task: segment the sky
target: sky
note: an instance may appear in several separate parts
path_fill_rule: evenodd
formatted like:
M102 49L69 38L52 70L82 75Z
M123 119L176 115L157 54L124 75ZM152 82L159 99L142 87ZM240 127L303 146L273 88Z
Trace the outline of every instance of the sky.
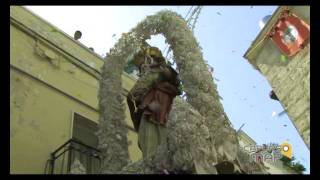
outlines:
M283 111L281 104L277 101L270 99L269 93L272 89L265 77L252 67L243 56L260 31L259 22L262 18L273 13L278 6L203 6L194 30L194 35L202 48L203 56L214 69L214 77L219 79L215 81L219 92L224 109L235 129L238 130L243 123L244 125L241 129L259 144L280 143L287 141L292 145L293 150L293 154L307 169L304 173L310 173L310 153L288 116L285 114L281 117L274 115ZM184 18L191 6L25 6L30 10L66 33L73 37L74 32L79 29L82 33L82 37L79 41L88 47L93 47L96 53L103 56L110 50L120 37L122 33L127 32L148 15L152 15L161 10L167 9L177 12ZM166 46L164 37L161 35L153 36L149 43L164 50Z

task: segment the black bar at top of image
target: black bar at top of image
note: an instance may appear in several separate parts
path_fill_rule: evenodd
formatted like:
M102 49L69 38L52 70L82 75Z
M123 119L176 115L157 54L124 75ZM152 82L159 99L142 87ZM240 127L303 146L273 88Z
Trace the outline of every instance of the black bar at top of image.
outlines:
M143 0L44 0L46 1L40 0L9 0L9 5L307 5L311 4L311 2L316 0L254 0L198 0Z

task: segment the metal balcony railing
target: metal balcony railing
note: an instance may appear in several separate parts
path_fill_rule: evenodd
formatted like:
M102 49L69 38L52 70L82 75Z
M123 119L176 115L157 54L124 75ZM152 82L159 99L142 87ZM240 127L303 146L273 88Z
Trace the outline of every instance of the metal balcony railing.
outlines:
M103 159L101 152L97 149L74 139L71 139L62 145L51 154L51 158L47 161L44 174L70 174L72 169L72 165L76 159L80 161L85 170L85 174L96 174L100 173L101 164Z

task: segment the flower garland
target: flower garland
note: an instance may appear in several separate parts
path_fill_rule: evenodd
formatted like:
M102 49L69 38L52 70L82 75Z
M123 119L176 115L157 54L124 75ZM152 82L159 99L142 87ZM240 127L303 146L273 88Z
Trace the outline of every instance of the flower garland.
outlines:
M102 151L105 157L102 168L102 173L150 173L155 172L157 168L157 164L141 161L134 163L129 162L127 131L125 119L124 98L122 92L121 76L125 66L140 49L143 43L146 39L150 39L151 35L162 34L173 51L173 56L179 70L179 76L183 83L184 90L187 96L186 102L177 97L173 104L173 108L170 114L168 128L170 139L168 146L169 150L161 148L163 152L152 160L154 161L162 155L162 159L171 163L169 168L174 169L181 168L186 170L191 168L193 160L200 158L207 163L212 164L226 160L233 161L237 158L238 148L239 147L235 130L230 126L230 122L227 117L220 102L216 86L201 53L201 49L192 32L188 27L184 19L176 13L171 11L161 11L154 15L147 17L128 33L124 33L117 43L106 56L106 60L102 68L102 77L99 91L100 119L99 130L97 133L99 140L99 147ZM200 131L199 136L189 137L195 141L184 141L180 135L189 132L188 134L196 133ZM193 114L190 118L180 115L185 112ZM187 154L187 150L191 150L191 154ZM183 119L189 119L184 122ZM184 151L180 149L187 149Z

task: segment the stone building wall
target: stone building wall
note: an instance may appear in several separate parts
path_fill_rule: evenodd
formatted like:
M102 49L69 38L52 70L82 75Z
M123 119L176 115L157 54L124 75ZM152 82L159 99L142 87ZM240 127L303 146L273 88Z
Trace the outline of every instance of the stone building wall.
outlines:
M273 90L277 96L281 104L286 111L289 117L306 144L310 149L310 44L309 41L304 49L303 49L296 55L291 58L285 58L280 51L274 42L269 38L263 41L261 40L264 38L278 18L280 13L285 7L279 7L272 16L270 20L262 30L254 42L244 56L250 63L266 77ZM310 23L310 6L290 6L287 8L307 23ZM259 46L259 42L263 42Z
M269 57L269 61L265 61L265 58L258 58L258 62L257 65L261 72L266 77L287 113L290 118L299 132L299 133L304 140L308 147L310 146L310 45L309 45L300 52L292 59L288 59L286 63L282 65L274 65L277 63L267 63L270 62L280 60L280 54L279 56L277 50L269 49L270 53ZM269 53L266 49L266 52L260 54L259 57L263 57L265 55Z

